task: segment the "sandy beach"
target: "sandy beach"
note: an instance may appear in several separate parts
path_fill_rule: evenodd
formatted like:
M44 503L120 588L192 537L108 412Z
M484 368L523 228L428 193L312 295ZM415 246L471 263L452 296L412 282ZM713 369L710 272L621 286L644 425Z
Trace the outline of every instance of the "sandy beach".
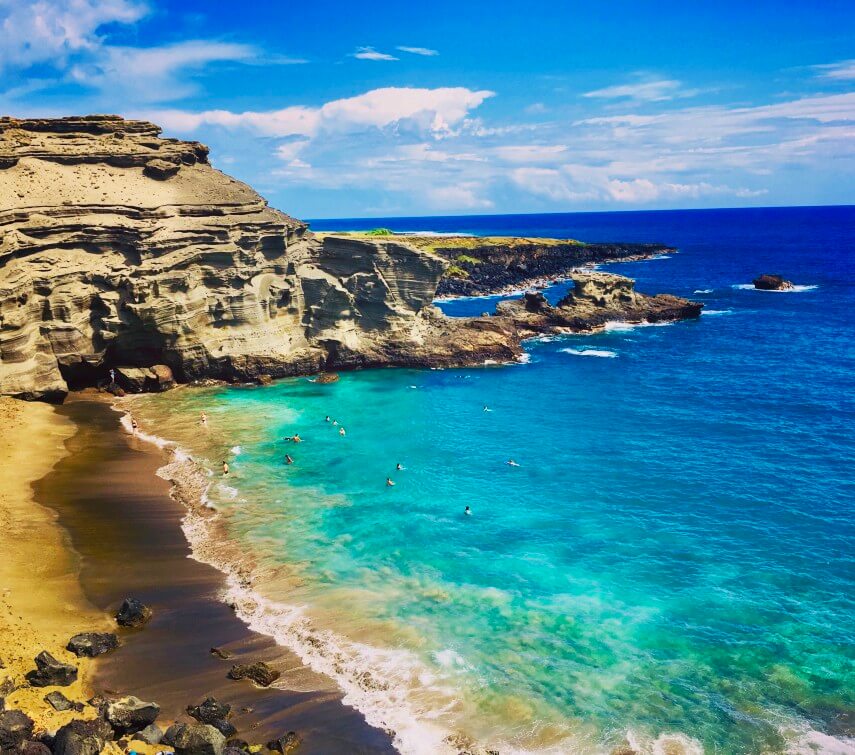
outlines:
M0 578L3 586L0 643L0 680L8 709L22 709L36 721L36 732L53 732L73 718L92 718L97 710L88 704L81 712L57 712L42 698L54 688L30 688L23 675L34 667L33 657L43 649L81 669L77 683L60 689L69 699L83 702L96 693L110 697L132 694L162 706L158 724L163 730L174 721L194 723L184 709L210 695L232 706L231 722L243 740L262 744L291 730L299 733L302 752L394 753L389 735L368 725L361 714L344 704L332 681L307 670L299 660L267 638L251 632L218 597L223 582L221 573L192 559L180 523L185 510L170 497L170 485L155 474L166 460L164 452L128 435L120 428L119 416L102 397L92 394L71 397L61 408L0 398L0 519L4 557L0 562ZM63 649L69 637L79 631L118 631L120 649L85 663ZM265 689L226 678L231 664L266 661L283 674L275 686ZM133 595L152 607L155 616L143 630L118 629L112 617L123 598ZM226 660L210 654L215 646L230 657ZM141 752L169 749L134 745Z
M25 674L34 668L34 657L45 649L58 659L78 665L80 673L77 681L62 691L69 699L82 700L89 697L90 664L75 657L64 649L69 638L77 632L102 629L108 626L106 618L87 601L78 580L79 560L72 551L67 535L57 524L57 513L35 502L32 484L51 471L54 465L67 454L65 443L74 433L75 425L51 405L22 402L0 396L0 550L3 554L0 564L0 697L5 697L6 708L22 708L33 718L39 728L54 730L75 716L86 717L86 713L56 712L43 698L48 689L31 687L25 681Z

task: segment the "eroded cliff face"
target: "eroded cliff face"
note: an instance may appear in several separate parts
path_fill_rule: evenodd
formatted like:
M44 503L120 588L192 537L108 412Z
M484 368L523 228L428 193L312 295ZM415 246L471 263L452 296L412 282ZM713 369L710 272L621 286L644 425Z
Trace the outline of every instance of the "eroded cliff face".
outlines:
M253 189L209 166L204 144L160 138L156 125L109 116L38 120L0 119L0 393L30 398L61 399L70 387L94 384L113 366L167 364L181 381L207 377L236 380L310 373L322 369L390 364L445 366L518 356L520 342L512 323L482 319L449 322L430 306L446 262L439 257L392 240L373 241L333 237L314 240L304 223L269 207Z

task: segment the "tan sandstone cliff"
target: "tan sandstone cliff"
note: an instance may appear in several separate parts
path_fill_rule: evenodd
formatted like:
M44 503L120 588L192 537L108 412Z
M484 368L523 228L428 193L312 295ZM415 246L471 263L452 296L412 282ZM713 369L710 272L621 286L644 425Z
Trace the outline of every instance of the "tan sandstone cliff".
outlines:
M253 189L210 166L204 144L161 138L158 126L111 115L54 119L0 119L0 394L57 401L72 387L96 384L113 367L167 364L181 382L206 377L236 380L310 373L323 369L391 364L445 366L518 356L520 341L511 322L495 318L449 321L430 305L446 262L438 256L389 239L313 238L305 224L271 208Z

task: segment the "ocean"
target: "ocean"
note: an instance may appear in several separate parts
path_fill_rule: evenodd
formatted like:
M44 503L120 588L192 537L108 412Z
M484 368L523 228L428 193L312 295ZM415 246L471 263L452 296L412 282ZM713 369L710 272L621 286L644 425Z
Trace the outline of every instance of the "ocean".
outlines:
M635 278L640 292L670 292L705 302L700 320L653 327L615 326L600 334L532 340L523 363L441 371L390 369L346 373L333 385L292 378L264 387L195 388L130 399L142 431L171 441L204 470L211 517L189 515L184 527L199 557L228 571L226 598L246 621L333 678L370 723L392 729L402 753L449 753L473 743L503 752L602 753L625 745L643 753L855 753L855 351L853 347L855 207L833 207L316 221L314 230L384 227L404 231L562 237L594 241L660 242L680 249L675 255L602 268ZM798 284L793 292L759 292L748 285L760 273L779 273ZM440 303L451 317L493 310L494 297ZM568 288L560 282L545 292L553 301ZM303 443L284 441L297 432Z

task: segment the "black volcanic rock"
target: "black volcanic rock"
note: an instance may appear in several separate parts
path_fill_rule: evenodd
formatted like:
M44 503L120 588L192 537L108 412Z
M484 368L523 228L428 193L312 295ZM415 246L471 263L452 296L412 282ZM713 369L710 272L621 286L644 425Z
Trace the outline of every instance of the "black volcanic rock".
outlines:
M115 617L118 624L122 626L134 628L140 627L146 624L152 618L152 609L135 598L126 598L123 602Z
M268 687L281 676L280 672L264 662L257 662L250 664L242 664L234 665L228 673L228 677L234 680L249 679L259 686Z
M116 635L112 633L102 633L89 632L78 634L72 637L65 648L79 657L93 657L104 654L118 648L118 639Z
M31 686L41 687L52 686L69 686L77 679L78 671L76 667L70 664L66 664L59 661L46 651L42 651L35 659L36 669L27 673L26 677Z
M762 290L790 290L794 288L793 283L785 279L781 275L763 274L751 281L755 288Z

